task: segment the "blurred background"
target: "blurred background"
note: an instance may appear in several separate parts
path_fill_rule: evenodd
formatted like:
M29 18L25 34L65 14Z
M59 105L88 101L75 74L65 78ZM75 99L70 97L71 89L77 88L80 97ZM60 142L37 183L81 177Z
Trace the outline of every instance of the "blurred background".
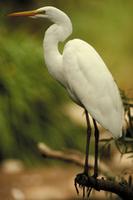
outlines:
M28 176L32 186L33 180L37 179L40 185L55 180L57 181L56 173L61 177L61 186L64 179L69 185L69 195L64 189L64 198L66 198L65 191L69 197L76 196L73 186L72 180L76 172L80 169L52 161L45 160L41 155L37 148L37 142L43 142L55 149L74 149L84 153L85 145L85 125L83 111L71 101L65 91L56 81L52 79L48 73L44 63L42 43L45 30L52 24L48 21L31 19L32 18L9 18L6 14L17 11L29 10L49 5L55 6L64 11L70 16L73 24L73 33L69 39L76 38L80 38L91 44L100 54L112 73L118 85L129 97L133 97L133 92L132 88L133 82L133 29L132 25L133 19L133 1L115 0L105 1L107 0L47 0L43 1L35 0L0 0L0 97L0 145L1 179L0 184L2 199L14 199L20 197L23 199L28 198L29 192L22 192L19 188L21 184L26 188L28 187L20 179L30 174L31 180ZM53 199L48 196L51 192L51 186L43 188L43 192L39 190L39 185L36 185L39 191L37 195L43 194L37 199ZM11 180L7 189L7 184L9 180L9 173L6 178L6 173L12 172L12 167L8 169L10 165L16 165L21 168L23 168L22 172L15 173L11 174ZM56 199L63 198L58 190ZM43 179L41 183L39 181L43 173ZM93 156L93 146L91 152ZM70 175L66 176L66 171ZM70 179L66 180L69 176ZM46 181L46 175L48 176Z

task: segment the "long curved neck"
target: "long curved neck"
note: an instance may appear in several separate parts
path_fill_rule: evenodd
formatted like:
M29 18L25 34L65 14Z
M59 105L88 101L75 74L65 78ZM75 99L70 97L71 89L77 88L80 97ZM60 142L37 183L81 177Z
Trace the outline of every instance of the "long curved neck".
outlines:
M57 25L58 24L53 24L53 25L49 27L45 34L43 43L44 53L45 62L49 72L52 76L62 84L64 85L62 70L63 66L62 65L62 56L59 51L58 48L58 43L61 42L62 42L71 34L72 30L72 25L70 20L67 16L67 21L66 18L64 22Z

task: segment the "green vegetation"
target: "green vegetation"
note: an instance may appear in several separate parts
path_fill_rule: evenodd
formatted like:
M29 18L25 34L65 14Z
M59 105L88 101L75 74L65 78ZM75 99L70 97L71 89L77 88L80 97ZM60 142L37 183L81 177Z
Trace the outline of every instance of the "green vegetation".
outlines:
M44 67L42 52L42 45L35 37L31 37L27 34L15 32L8 37L5 34L0 40L1 45L0 50L2 54L0 61L1 70L0 87L0 104L1 108L0 119L0 130L1 134L0 147L2 157L16 157L24 159L28 159L32 155L37 154L36 147L36 143L40 141L44 141L52 146L57 148L70 147L75 147L77 146L73 138L76 132L79 136L79 132L78 128L70 123L69 119L66 118L61 109L64 104L65 98L63 89L49 76L47 71ZM5 46L5 41L9 45Z
M7 13L6 8L3 6L0 23L0 108L0 132L1 136L0 143L0 152L1 160L5 158L20 158L29 163L36 159L41 160L36 148L37 142L43 141L55 148L74 148L84 150L85 136L83 129L72 122L65 115L62 108L69 99L61 86L49 76L44 64L42 44L44 30L51 23L47 22L44 26L44 20L36 21L32 19L5 19L2 13ZM70 16L74 25L74 32L72 37L79 37L91 43L100 53L108 65L118 81L120 86L124 89L131 88L132 81L132 50L133 36L132 20L133 16L132 7L132 1L113 1L97 0L93 1L83 0L75 1L70 0L66 6L63 1L56 1L56 3L52 3L52 1L48 1L47 5L54 5L66 11ZM41 6L46 5L47 4L41 4Z

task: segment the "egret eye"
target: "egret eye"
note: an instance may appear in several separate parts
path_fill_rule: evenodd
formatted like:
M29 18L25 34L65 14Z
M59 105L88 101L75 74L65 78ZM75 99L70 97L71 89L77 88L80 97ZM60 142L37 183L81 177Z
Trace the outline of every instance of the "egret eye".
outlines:
M37 13L40 14L45 15L46 13L46 11L44 10L40 11Z

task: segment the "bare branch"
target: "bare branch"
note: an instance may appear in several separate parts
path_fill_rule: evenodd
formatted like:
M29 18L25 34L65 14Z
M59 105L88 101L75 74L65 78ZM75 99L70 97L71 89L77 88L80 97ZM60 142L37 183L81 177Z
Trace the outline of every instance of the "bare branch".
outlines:
M94 177L90 176L84 178L82 175L83 174L78 174L76 178L75 179L76 184L79 184L80 188L82 185L82 187L93 188L98 191L102 190L105 191L111 192L118 195L124 200L132 200L133 198L133 189L131 186L130 188L128 184L127 184L110 180L106 180L102 178L100 179L95 179Z
M93 188L98 191L102 190L105 191L111 192L118 195L124 200L132 200L133 198L133 189L128 183L116 182L115 180L103 179L105 178L97 179L93 178L95 177L89 176L85 177L85 178L86 179L82 178L82 174L78 174L75 179L75 183L78 184L84 188L85 187L89 188ZM71 153L54 150L50 148L45 144L44 143L40 143L39 142L38 147L43 157L53 159L59 160L70 163L73 163L80 167L83 167L84 165L84 156L80 153L78 153L74 151L73 150L73 154L71 150ZM107 168L105 164L101 162L99 166L99 168L102 174L111 174L109 168ZM92 168L93 168L94 159L92 155L89 163L89 167Z
M41 151L42 156L46 158L60 160L65 162L72 163L80 167L84 167L84 155L83 155L79 152L80 153L73 151L70 152L72 153L54 150L49 147L45 144L43 143L39 143L38 146L40 153ZM103 175L107 175L107 174L111 176L114 176L108 167L102 162L100 162L99 165L99 170ZM94 162L94 158L93 156L89 156L89 168L92 169L93 169Z

